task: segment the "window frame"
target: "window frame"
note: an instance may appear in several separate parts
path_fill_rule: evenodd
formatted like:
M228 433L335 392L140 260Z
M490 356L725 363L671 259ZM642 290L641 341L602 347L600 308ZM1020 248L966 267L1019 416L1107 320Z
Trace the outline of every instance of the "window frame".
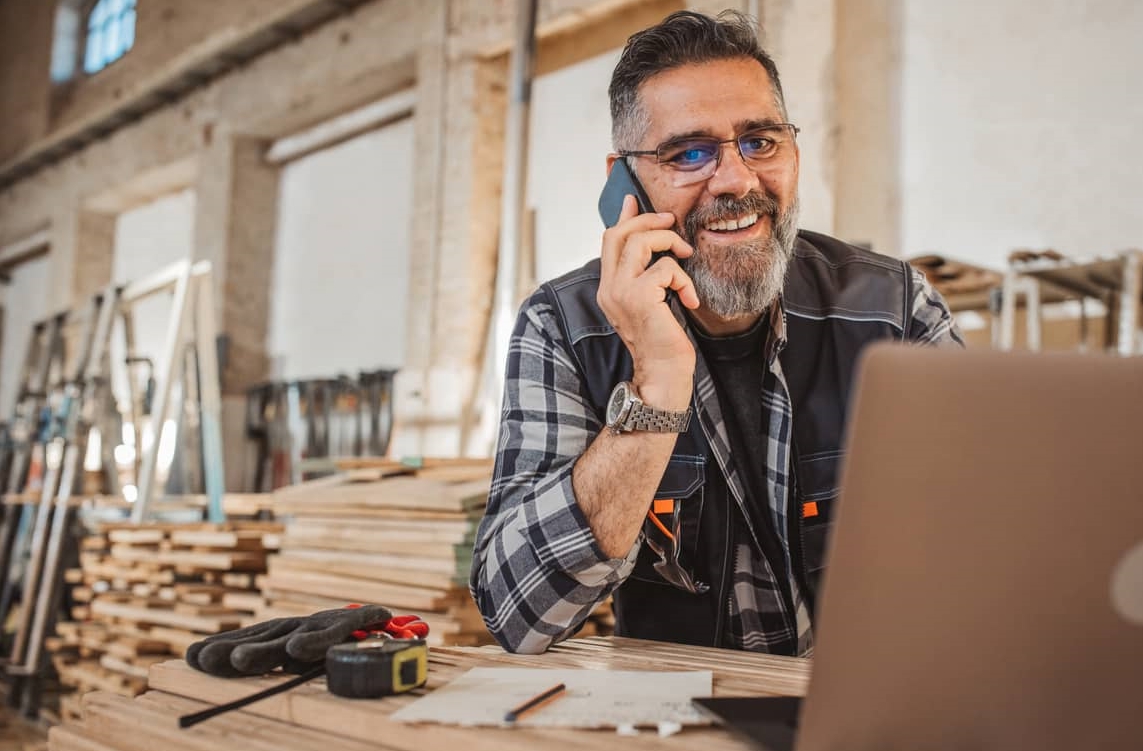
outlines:
M77 70L85 76L94 76L123 59L134 46L136 36L138 0L86 0L83 4L82 25L80 31L83 36L83 44L79 45ZM94 37L98 43L102 44L103 36L109 29L115 27L117 32L121 32L125 17L130 13L132 17L130 25L130 41L124 46L118 42L118 55L109 58L105 54L101 57L99 66L89 70L88 59ZM105 14L115 13L99 20L98 34L93 34L93 17L102 9Z

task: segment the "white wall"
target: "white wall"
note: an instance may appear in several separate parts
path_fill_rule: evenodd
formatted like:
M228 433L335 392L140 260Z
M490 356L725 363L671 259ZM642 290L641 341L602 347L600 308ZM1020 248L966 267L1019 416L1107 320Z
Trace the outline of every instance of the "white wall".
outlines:
M413 171L413 119L409 118L289 163L282 171L268 341L273 378L292 379L322 377L386 367L395 368L404 363L411 220Z
M541 282L570 270L599 255L603 228L597 207L598 198L606 178L606 156L611 151L610 120L607 92L612 69L618 60L620 51L616 50L538 77L534 81L530 120L527 202L536 212L536 278Z
M1143 4L1134 0L969 0L957 3L904 0L904 50L902 92L902 249L907 256L933 251L999 268L1005 265L1008 252L1016 247L1053 248L1078 256L1105 254L1143 243L1143 99L1139 82L1143 77Z
M115 283L138 281L180 260L191 257L195 208L195 195L191 189L168 195L119 215L116 224L112 278ZM171 293L161 293L140 301L132 307L135 337L135 354L152 357L158 369L167 338L167 329L171 308ZM121 364L124 354L122 334L117 331L112 339L112 387L122 410L128 409L125 367ZM146 371L140 368L137 372L142 376Z
M47 301L49 261L48 256L44 255L21 263L11 270L9 283L0 287L0 298L4 308L0 347L0 421L9 421L12 416L33 323L42 319L50 313Z

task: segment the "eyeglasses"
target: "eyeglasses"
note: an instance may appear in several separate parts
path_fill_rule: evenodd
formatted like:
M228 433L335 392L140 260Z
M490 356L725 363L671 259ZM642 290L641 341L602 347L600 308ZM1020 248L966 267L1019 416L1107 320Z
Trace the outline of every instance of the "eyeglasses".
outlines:
M791 154L799 128L791 123L779 123L750 130L734 138L721 140L711 137L690 137L668 141L649 151L618 151L619 156L655 156L658 163L675 173L674 185L680 187L708 180L716 171L720 162L723 144L736 143L739 155L747 165L756 168L780 162L782 158Z

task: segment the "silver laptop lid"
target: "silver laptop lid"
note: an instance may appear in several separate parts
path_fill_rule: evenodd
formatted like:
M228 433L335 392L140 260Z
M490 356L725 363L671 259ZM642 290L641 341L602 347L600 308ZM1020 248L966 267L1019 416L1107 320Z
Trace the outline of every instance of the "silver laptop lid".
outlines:
M878 346L865 360L850 431L837 526L816 625L815 670L800 727L798 751L865 751L951 749L1011 750L1143 749L1143 359L939 350Z

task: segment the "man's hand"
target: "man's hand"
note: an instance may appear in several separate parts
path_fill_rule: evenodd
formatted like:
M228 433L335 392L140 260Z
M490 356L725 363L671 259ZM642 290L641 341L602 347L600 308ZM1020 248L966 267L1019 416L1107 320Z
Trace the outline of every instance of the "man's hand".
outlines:
M618 224L604 232L601 257L601 279L596 300L632 355L634 366L634 385L644 402L656 408L675 410L683 409L690 403L696 354L693 346L666 303L668 290L676 290L681 304L690 309L698 308L699 301L692 281L675 259L688 257L695 251L672 229L675 219L670 213L638 214L634 197L626 196ZM670 251L675 256L665 255L649 266L653 252Z

